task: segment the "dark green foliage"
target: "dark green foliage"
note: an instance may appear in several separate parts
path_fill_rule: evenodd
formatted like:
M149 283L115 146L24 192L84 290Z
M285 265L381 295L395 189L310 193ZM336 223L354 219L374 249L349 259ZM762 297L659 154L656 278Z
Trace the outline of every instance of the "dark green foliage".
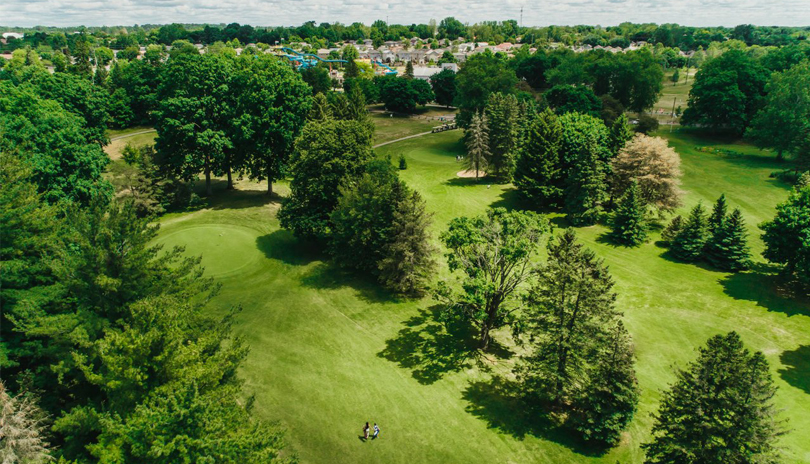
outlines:
M436 291L436 298L445 303L443 318L467 321L479 330L479 347L485 351L489 345L492 330L513 324L515 320L517 289L530 276L531 262L540 245L540 240L549 230L549 223L536 213L495 208L488 210L486 216L454 218L447 231L442 233L441 238L448 250L446 257L451 271L461 270L465 275L460 280L461 290L451 289L447 282L440 282Z
M332 117L332 109L326 97L322 92L314 96L313 100L313 104L307 118L310 121L321 121L329 119Z
M562 132L562 128L558 117L548 108L529 120L517 158L514 175L514 184L527 199L539 207L559 207L563 197L564 183L561 170L560 147Z
M31 168L33 180L47 202L73 201L86 204L96 195L108 195L111 190L109 184L101 178L109 159L99 145L92 140L81 118L63 109L57 102L40 98L29 85L15 86L7 81L0 81L0 133L4 134L0 140L0 150L18 158Z
M488 129L489 157L488 161L489 173L503 180L511 180L515 154L518 147L520 134L519 130L522 125L525 112L514 95L507 95L497 92L489 96L484 112Z
M626 115L622 114L615 119L609 129L609 147L614 156L625 146L628 141L632 139L634 134Z
M648 134L655 131L659 129L659 122L655 117L644 114L637 117L638 122L634 128L635 132L644 134Z
M372 158L371 143L371 134L365 125L357 121L335 120L326 120L308 123L296 143L291 169L293 179L290 184L291 193L279 212L279 216L282 226L293 231L296 236L309 239L324 239L328 237L330 229L329 216L337 205L339 196L339 187L362 173L366 162Z
M664 395L653 425L651 442L643 445L647 457L645 462L651 464L682 463L732 463L747 464L780 462L776 440L782 432L781 424L777 420L773 399L776 392L766 359L761 352L752 353L746 349L737 333L731 332L726 335L717 335L709 339L706 346L700 348L698 358L685 369L677 372L677 380Z
M617 100L609 95L603 95L598 98L601 102L601 110L599 116L603 120L607 127L612 127L617 119L622 116L624 116L625 110L624 106Z
M588 87L582 86L562 85L558 85L553 87L543 95L544 98L550 107L554 109L557 114L562 114L572 112L576 112L598 117L602 108L602 103Z
M703 65L696 75L689 97L689 104L680 121L684 124L693 124L718 129L727 129L739 134L743 133L761 104L761 99L764 94L768 71L741 50L731 50Z
M639 399L640 392L634 369L634 357L630 335L620 320L607 334L603 349L598 356L590 374L588 383L574 405L576 411L572 419L575 426L586 441L593 442L603 446L608 446L618 443L621 433L631 421L635 413Z
M463 126L468 124L472 117L472 113L483 111L490 94L496 92L507 93L513 93L517 80L514 71L506 66L497 56L486 50L485 52L473 55L463 64L456 77L457 92L454 106L460 108L459 123Z
M414 70L412 61L409 60L406 65L406 68L403 77L407 79L413 79L414 77Z
M489 150L489 132L486 115L474 114L469 125L465 131L465 143L467 154L464 161L468 170L474 170L477 180L480 174L486 167L491 156Z
M676 215L670 222L665 229L661 232L661 239L665 242L670 243L679 234L683 227L683 219L681 215Z
M383 249L389 241L395 210L399 202L403 201L407 193L407 188L397 177L396 172L388 162L379 161L374 168L357 179L349 179L339 190L340 197L330 216L331 227L329 252L340 266L366 271L377 272L377 263L383 258Z
M412 191L403 200L397 203L389 233L389 241L383 250L383 258L378 262L379 278L380 283L387 288L399 293L412 296L421 296L424 292L426 285L436 268L436 263L433 257L436 251L430 240L429 232L432 220L432 214L427 212L425 202L417 191Z
M724 193L722 194L715 203L713 207L712 212L708 220L708 229L709 233L713 233L722 227L727 216L727 204Z
M343 87L345 92L349 92L349 89L356 86L362 91L365 101L370 104L379 102L380 100L379 88L373 79L357 78L351 78L349 79L345 79Z
M645 215L646 206L643 202L640 197L638 186L636 182L632 182L625 195L619 204L612 222L612 229L610 234L615 242L628 246L638 246L646 240L647 234L647 229Z
M571 223L578 226L592 225L597 221L603 210L602 205L607 199L606 164L598 158L598 147L592 146L584 146L573 161L565 190L565 210Z
M704 247L709 237L708 224L705 209L702 204L698 204L691 210L690 214L679 233L675 236L671 243L671 250L674 256L681 260L688 262L692 262L698 260L702 255Z
M740 209L735 209L714 231L706 246L705 254L707 259L711 264L719 269L729 271L739 271L750 267L750 254L746 238L747 233Z
M329 75L329 71L327 69L319 67L310 67L301 71L301 77L312 89L312 94L324 93L329 91L331 87L331 79Z
M535 53L531 55L519 60L516 66L516 76L525 80L533 89L543 89L547 84L545 72L552 67L551 59L544 50L538 49Z
M810 288L810 232L810 187L804 186L793 191L785 202L777 205L775 218L759 226L765 233L761 236L765 244L765 250L762 255L771 262L784 265L783 274L795 279L806 289Z
M402 170L406 170L407 168L407 162L405 157L401 154L399 158L399 169Z
M430 84L433 89L433 93L436 97L436 103L446 106L451 106L456 97L456 73L451 69L442 69L442 70L430 77Z
M387 110L391 111L408 113L413 111L417 105L424 105L434 98L433 92L428 82L420 80L393 76L387 76L378 80L380 98Z

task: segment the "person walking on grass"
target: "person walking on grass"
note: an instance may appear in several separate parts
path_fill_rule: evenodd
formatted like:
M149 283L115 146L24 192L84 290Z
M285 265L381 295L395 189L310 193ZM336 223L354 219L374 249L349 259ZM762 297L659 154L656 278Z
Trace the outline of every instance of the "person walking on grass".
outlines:
M374 439L378 438L380 431L380 429L376 423L374 423L374 428L373 426L374 432L372 438L373 439Z
M363 435L365 440L368 440L370 427L368 422L367 421L363 429Z

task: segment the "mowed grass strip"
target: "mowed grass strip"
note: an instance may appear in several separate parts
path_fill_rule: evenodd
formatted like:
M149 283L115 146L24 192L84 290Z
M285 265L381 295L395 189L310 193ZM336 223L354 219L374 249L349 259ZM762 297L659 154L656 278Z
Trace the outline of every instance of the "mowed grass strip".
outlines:
M214 302L215 311L241 304L236 328L252 348L243 372L247 394L255 394L258 414L288 426L290 440L304 462L375 462L398 463L499 462L516 463L643 462L639 445L646 440L661 393L674 379L674 367L686 365L711 335L736 329L750 348L765 351L780 389L776 399L792 430L782 439L788 462L810 462L810 443L803 439L810 428L810 314L807 303L783 295L762 265L750 272L735 275L717 272L704 266L673 262L654 241L633 249L615 247L603 239L606 229L601 226L578 229L580 238L606 260L617 283L618 305L635 340L639 381L643 390L639 413L619 446L603 456L596 455L542 422L523 419L520 405L491 385L490 372L507 373L512 361L503 357L512 349L503 333L501 355L491 355L480 365L465 356L464 344L446 333L434 319L435 303L429 299L403 302L381 290L372 280L349 273L324 260L319 252L280 229L275 217L279 196L271 199L242 185L234 192L218 191L210 209L164 217L160 241L166 245L186 245L188 254L200 255L224 287ZM756 224L773 216L775 205L787 197L788 187L767 177L782 166L754 148L677 131L663 133L683 157L685 211L701 200L708 208L720 193L726 193L731 207L740 207L748 224L752 247L757 255L762 249ZM459 130L404 141L377 149L380 156L404 154L409 166L400 176L423 195L434 215L436 236L454 216L481 214L490 206L516 207L521 204L512 186L456 177L462 167L455 156L463 153ZM381 439L365 443L358 438L365 421L377 422L382 429ZM707 144L735 149L740 156L711 155L694 149ZM553 223L564 227L564 219L554 216ZM438 277L447 277L445 265ZM276 190L285 195L284 184Z

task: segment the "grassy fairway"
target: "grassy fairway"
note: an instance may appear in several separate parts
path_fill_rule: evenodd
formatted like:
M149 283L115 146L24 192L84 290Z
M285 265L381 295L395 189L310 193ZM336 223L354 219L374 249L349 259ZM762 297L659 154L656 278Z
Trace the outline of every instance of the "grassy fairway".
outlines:
M391 116L389 113L379 113L384 110L380 105L371 107L375 112L371 116L376 126L376 130L373 143L376 144L416 134L430 131L434 127L438 126L442 124L440 118L455 115L455 109L449 109L434 107L422 107L414 116L396 115Z
M502 395L490 382L490 372L507 372L511 362L500 354L483 361L482 368L464 356L464 345L447 335L433 319L433 301L397 301L368 280L338 270L278 226L275 214L279 203L266 199L258 185L243 184L234 192L219 191L209 209L163 217L160 243L186 246L189 254L201 255L209 273L224 285L214 304L218 310L241 304L237 328L252 348L243 373L248 394L255 394L258 413L289 427L289 439L304 462L446 463L450 462L547 463L641 463L639 444L646 439L661 392L674 378L671 367L685 365L710 335L737 329L749 347L765 351L780 389L776 399L792 430L783 440L788 462L810 462L810 445L805 438L810 426L810 313L807 303L780 296L772 278L761 268L737 276L672 261L652 242L635 249L617 248L603 241L604 227L581 228L578 235L606 261L617 282L618 305L635 340L642 397L639 413L620 446L603 456L595 456L546 425L522 417L520 406ZM683 156L685 209L702 200L707 205L725 191L731 205L742 208L750 230L754 252L762 251L755 225L773 215L775 205L787 196L787 188L767 177L780 166L755 149L734 146L746 155L726 158L693 150L696 145L721 144L678 131L664 134ZM454 216L480 214L490 205L517 206L516 193L508 186L457 178L460 131L452 131L413 139L379 148L379 154L405 154L409 167L401 176L424 196L435 216L436 233ZM364 421L377 421L383 430L381 439L367 444L357 439Z
M112 130L108 131L108 136L111 140L109 144L104 147L104 150L113 161L119 159L124 148L128 143L138 147L154 143L157 134L152 130L153 128L145 126L141 126L122 130Z

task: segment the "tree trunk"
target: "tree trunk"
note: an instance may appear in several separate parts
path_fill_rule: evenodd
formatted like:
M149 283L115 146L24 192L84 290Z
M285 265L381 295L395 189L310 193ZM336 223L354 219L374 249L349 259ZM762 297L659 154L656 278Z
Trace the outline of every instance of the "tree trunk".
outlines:
M488 347L490 341L490 337L489 333L490 329L488 324L484 323L481 328L479 342L479 346L482 351L485 351Z
M268 181L267 190L267 195L272 197L273 193L273 178L270 174L270 170L268 167L267 178L267 183Z
M232 172L231 168L230 157L228 157L227 162L227 188L228 190L232 190L234 189L232 177Z
M211 177L210 168L206 167L205 171L206 183L206 195L210 197L212 194Z
M777 161L781 161L780 162L784 160L783 155L783 151L782 149L778 149L777 154Z

